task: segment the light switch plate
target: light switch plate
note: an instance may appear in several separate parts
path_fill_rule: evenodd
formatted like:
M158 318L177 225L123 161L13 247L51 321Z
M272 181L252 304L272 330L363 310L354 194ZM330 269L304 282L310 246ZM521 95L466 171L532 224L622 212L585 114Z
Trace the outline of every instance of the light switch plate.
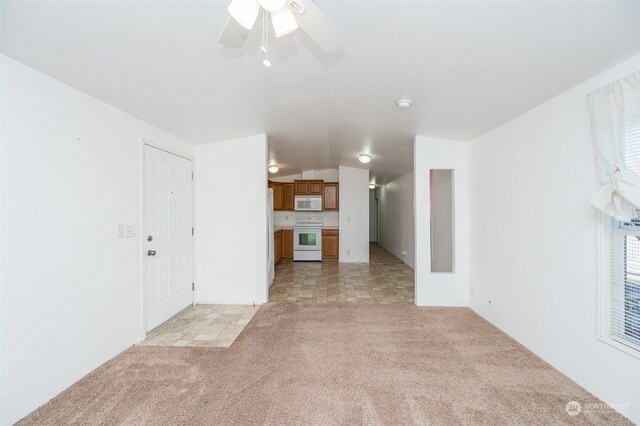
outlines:
M117 237L118 239L125 238L125 225L123 224L118 224L117 227Z
M126 238L131 238L135 237L136 233L136 226L134 225L126 225Z

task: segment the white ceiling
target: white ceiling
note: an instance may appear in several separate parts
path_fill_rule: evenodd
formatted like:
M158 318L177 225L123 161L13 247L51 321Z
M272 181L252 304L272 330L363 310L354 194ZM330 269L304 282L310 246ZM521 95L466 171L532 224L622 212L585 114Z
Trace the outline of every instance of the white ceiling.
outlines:
M215 42L227 18L226 1L34 2L2 2L2 52L176 135L197 144L267 132L272 159L282 165L280 175L344 165L362 167L355 158L359 152L371 152L374 161L368 166L380 184L413 169L413 134L467 141L640 51L640 1L584 2L535 2L320 1L316 3L345 34L344 50L326 56L300 31L273 42L271 70L261 65L257 27L242 51L224 50ZM405 96L415 101L411 110L399 110L394 102Z

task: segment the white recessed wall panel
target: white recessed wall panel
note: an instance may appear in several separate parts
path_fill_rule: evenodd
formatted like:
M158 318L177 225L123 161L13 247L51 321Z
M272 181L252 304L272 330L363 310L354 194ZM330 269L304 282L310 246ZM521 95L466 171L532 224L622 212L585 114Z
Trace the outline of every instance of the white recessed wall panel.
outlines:
M418 306L468 306L468 211L468 164L467 160L468 144L459 142L416 136L415 143L415 222L416 245L415 276L415 301ZM432 272L431 263L431 193L430 174L432 169L448 169L454 171L454 216L453 220L454 234L454 269L452 273L444 272Z
M141 339L143 331L142 296L142 232L134 238L116 238L117 224L130 224L141 230L141 137L186 155L193 155L193 146L85 94L2 55L2 231L1 382L2 424L12 424L106 361Z
M196 146L196 302L201 303L260 304L267 302L267 145L266 134Z

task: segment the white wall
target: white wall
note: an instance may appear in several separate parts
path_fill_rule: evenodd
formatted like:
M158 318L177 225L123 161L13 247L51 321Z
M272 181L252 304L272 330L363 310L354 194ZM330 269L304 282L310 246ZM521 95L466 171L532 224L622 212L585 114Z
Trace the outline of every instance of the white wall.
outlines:
M196 146L197 162L195 176L196 211L196 302L201 303L259 304L267 302L267 199L267 141L265 134Z
M281 176L269 176L270 180L278 182L292 182L293 180L308 179L320 179L326 182L339 182L339 173L338 169L324 169L320 170L313 170L305 171L304 173L306 177L303 178L303 173Z
M376 196L377 190L375 189L370 189L369 192L369 242L377 242L377 224L376 200L377 194Z
M391 182L378 188L379 230L379 244L414 269L415 264L414 201L414 172L410 172Z
M141 137L188 155L193 155L193 146L68 86L2 55L2 231L2 342L2 424L11 424L50 399L89 372L141 339L143 333L141 286L142 260L141 205ZM136 224L137 237L129 239L116 239L116 227L118 223Z
M339 166L339 175L340 188L339 195L339 219L340 225L339 248L339 261L348 263L352 262L369 263L369 257L369 171L360 169Z
M472 263L470 272L473 295L470 300L473 309L582 386L608 403L631 404L626 414L633 422L640 423L640 361L596 339L596 228L599 214L587 201L595 188L596 178L586 94L640 68L640 55L636 57L597 76L478 138L470 143L470 206ZM492 308L488 302L489 298L493 299Z
M468 284L468 260L469 256L468 243L469 236L468 229L468 165L467 158L468 144L459 142L416 136L414 157L415 187L415 233L416 237L415 266L415 300L418 306L467 306L469 289ZM431 169L454 169L454 273L432 273L430 258L430 183L429 173Z

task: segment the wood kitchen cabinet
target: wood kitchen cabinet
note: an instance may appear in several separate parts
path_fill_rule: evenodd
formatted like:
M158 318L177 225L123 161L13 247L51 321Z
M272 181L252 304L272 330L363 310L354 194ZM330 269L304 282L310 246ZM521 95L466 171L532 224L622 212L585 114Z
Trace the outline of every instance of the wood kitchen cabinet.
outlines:
M323 181L321 180L312 180L310 181L309 182L309 195L322 195L322 191Z
M273 211L285 211L284 183L279 182L271 182L271 187L273 191Z
M322 195L322 188L323 180L295 180L294 183L295 187L294 188L295 195Z
M282 232L281 230L274 232L274 264L278 264L282 258L283 249L282 246Z
M339 184L336 182L328 182L323 184L322 192L323 200L323 211L339 211Z
M289 183L284 183L284 210L287 211L294 211L294 194L295 190L293 181Z
M322 229L322 259L339 259L339 229Z
M282 259L293 259L293 230L288 230L284 229L286 230L282 230Z

